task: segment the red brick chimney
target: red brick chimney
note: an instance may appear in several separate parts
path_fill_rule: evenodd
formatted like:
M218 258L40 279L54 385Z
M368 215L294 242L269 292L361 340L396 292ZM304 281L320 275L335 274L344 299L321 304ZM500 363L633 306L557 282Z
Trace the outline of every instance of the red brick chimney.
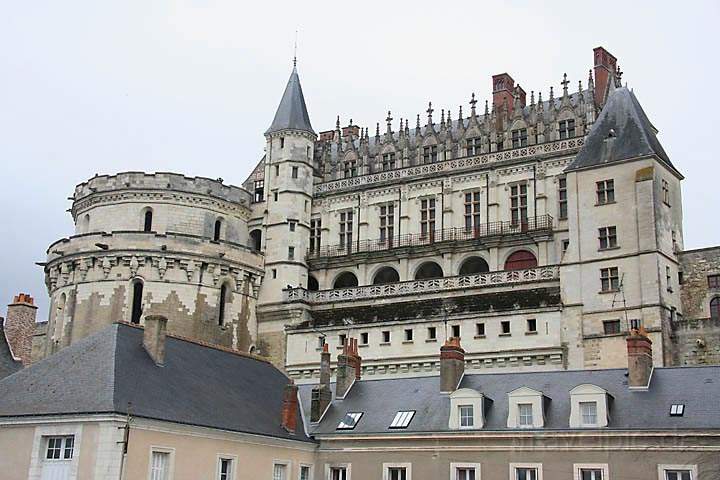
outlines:
M639 329L632 329L628 337L626 338L628 359L628 385L630 388L643 389L648 389L653 368L652 349L652 342L647 336L647 334L642 327Z
M492 75L493 89L493 104L498 112L504 109L507 112L508 116L512 116L513 109L515 85L514 81L510 75L506 73Z
M593 50L594 54L594 66L595 104L598 107L602 107L609 84L610 79L613 77L617 67L617 59L603 47L597 47Z
M336 397L343 398L356 380L360 380L361 376L361 358L358 353L357 340L349 336L343 348L343 353L338 354L336 380Z
M465 363L465 350L460 346L460 337L450 337L440 349L440 384L441 392L446 393L450 393L456 390L464 373Z
M291 379L285 387L283 392L282 417L282 427L287 431L291 433L295 433L297 426L298 402L298 388Z
M36 321L37 308L34 304L33 298L29 294L21 293L14 297L13 302L7 306L7 317L4 322L4 328L7 341L15 358L19 359L25 367L31 363L32 342Z

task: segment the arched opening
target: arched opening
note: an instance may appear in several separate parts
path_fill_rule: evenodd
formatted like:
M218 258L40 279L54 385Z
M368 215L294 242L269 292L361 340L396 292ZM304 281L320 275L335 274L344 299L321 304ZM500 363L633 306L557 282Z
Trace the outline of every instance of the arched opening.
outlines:
M711 300L710 305L710 315L713 320L720 320L720 297L716 297Z
M213 239L215 241L219 241L221 237L223 223L221 219L217 219L214 224Z
M262 231L258 229L250 231L250 238L251 248L255 251L261 251L262 239Z
M223 326L225 322L226 311L227 297L228 287L226 282L220 288L219 304L218 306L219 310L218 317L218 325Z
M415 280L430 279L437 278L441 278L444 276L442 268L436 263L431 261L423 264L418 269L415 274Z
M146 232L150 232L152 231L153 219L153 212L151 208L147 208L144 213L143 222L143 231Z
M400 281L398 272L394 268L386 266L379 269L375 275L373 280L373 284L376 285L392 283L398 282Z
M532 252L525 250L520 250L511 254L507 259L505 263L504 270L513 270L526 269L533 268L537 266L537 260L535 256Z
M486 261L480 257L474 256L466 259L462 264L459 270L459 275L469 275L487 272L489 271L489 267Z
M317 280L314 276L310 275L308 277L308 285L307 289L310 291L315 291L319 290L319 284Z
M355 274L351 272L344 272L336 278L334 283L333 288L337 289L340 288L345 288L354 287L358 286L358 280Z
M144 286L142 281L137 280L132 283L132 294L131 313L131 317L130 321L134 324L139 324L142 315L143 297L143 290Z
M85 214L82 221L81 229L82 233L88 233L90 230L90 216L89 214Z

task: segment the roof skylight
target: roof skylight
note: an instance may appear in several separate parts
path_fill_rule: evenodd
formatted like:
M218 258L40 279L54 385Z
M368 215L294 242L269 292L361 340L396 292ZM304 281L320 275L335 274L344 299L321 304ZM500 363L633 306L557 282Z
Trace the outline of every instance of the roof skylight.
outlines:
M354 429L357 424L362 416L364 412L348 412L345 416L340 422L337 427L338 430L350 430Z
M398 411L389 427L389 428L394 429L400 429L407 428L410 423L414 417L415 411Z
M684 404L672 404L671 407L670 412L670 416L683 416L684 414Z

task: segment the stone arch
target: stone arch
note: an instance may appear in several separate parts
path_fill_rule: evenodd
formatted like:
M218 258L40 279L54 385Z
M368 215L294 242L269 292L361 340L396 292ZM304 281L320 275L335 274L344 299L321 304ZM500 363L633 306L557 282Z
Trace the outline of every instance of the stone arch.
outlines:
M308 275L308 279L307 288L310 291L315 291L319 290L319 283L317 279L312 275Z
M143 232L149 232L153 231L154 213L152 207L148 206L143 208L141 216L141 226Z
M469 275L488 272L490 270L488 264L486 260L480 256L469 256L464 259L460 266L458 273L460 275Z
M396 269L390 266L383 266L377 270L373 277L373 284L376 285L392 283L395 283L400 281L399 273Z
M225 225L224 219L222 217L218 217L215 221L213 227L213 240L216 241L220 241L220 240L222 236Z
M226 322L227 318L227 307L231 300L231 293L232 287L229 281L225 281L221 284L220 288L218 300L218 315L217 319L218 323L218 326L224 326Z
M358 286L358 280L356 275L352 272L348 271L344 271L338 275L335 279L333 283L333 289L354 287Z
M262 230L258 229L255 229L250 231L249 235L250 239L250 245L251 249L258 252L262 250Z
M143 311L144 283L143 279L139 277L135 277L130 282L130 323L139 324L142 317Z
M444 275L442 268L439 264L433 261L427 261L423 263L416 269L414 277L415 280L431 279L436 278L442 278Z
M88 233L90 230L90 214L86 213L82 218L81 222L80 231L82 233Z
M520 249L522 250L516 250L507 257L504 264L504 270L515 270L533 268L538 265L537 258L534 253L528 250Z

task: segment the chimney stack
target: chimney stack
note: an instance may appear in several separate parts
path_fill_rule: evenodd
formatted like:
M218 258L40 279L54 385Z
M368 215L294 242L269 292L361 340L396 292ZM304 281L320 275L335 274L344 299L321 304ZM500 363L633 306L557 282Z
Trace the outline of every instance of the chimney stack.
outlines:
M459 337L450 337L440 349L440 387L442 393L450 393L456 390L464 373L465 363L465 353L461 346Z
M349 336L343 348L343 353L338 355L336 379L336 398L344 398L354 382L361 379L361 359L358 353L357 340Z
M648 389L653 369L652 348L652 342L647 336L647 334L642 327L639 329L632 329L628 337L626 338L628 359L628 386L632 389Z
M320 372L320 384L312 389L311 400L311 422L315 423L318 422L332 400L332 393L330 387L331 370L330 363L331 357L328 348L328 344L324 343L321 355Z
M507 113L508 117L512 116L514 101L515 82L508 73L492 75L493 89L493 104L497 111L499 112L503 110ZM522 91L521 100L524 107L525 97L524 91Z
M22 362L23 366L27 366L31 363L32 341L36 322L37 306L34 305L33 297L28 294L20 293L14 297L13 302L7 306L7 317L4 322L4 331L14 357Z
M157 366L164 366L167 321L167 318L160 315L149 315L145 317L145 323L143 341L143 346Z
M282 415L282 427L290 433L295 433L297 426L298 400L298 388L291 379L290 382L285 386L283 394Z
M595 95L594 100L597 108L602 108L609 87L609 83L614 76L617 68L617 59L603 47L598 47L593 50L594 54L594 75Z

